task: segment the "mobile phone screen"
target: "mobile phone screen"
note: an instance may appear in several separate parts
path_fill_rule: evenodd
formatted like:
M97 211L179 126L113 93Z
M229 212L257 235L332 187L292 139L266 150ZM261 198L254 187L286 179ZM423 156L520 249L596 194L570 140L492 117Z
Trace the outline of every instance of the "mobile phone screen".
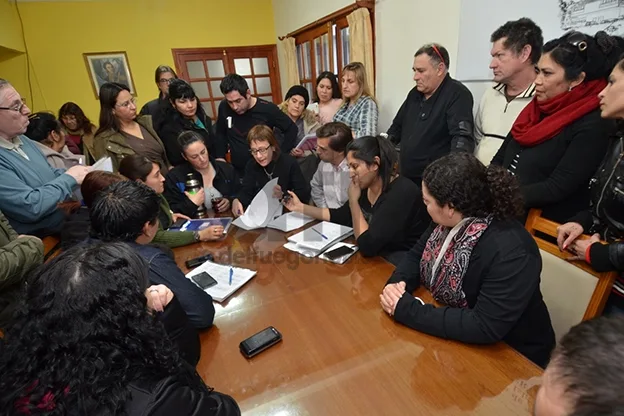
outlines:
M325 254L326 257L332 260L334 260L341 257L351 253L355 250L347 246L342 246L327 252Z
M207 273L203 272L196 275L191 276L191 279L196 283L203 289L206 289L213 286L217 284L218 282Z

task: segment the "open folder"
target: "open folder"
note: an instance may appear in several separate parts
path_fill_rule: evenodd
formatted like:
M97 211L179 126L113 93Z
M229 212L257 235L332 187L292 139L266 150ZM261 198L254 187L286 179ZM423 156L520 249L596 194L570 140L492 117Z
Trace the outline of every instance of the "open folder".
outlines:
M187 274L186 277L190 279L193 276L203 272L208 273L211 277L217 281L218 284L203 290L210 295L216 302L222 302L239 289L256 275L256 271L248 269L222 265L209 261L207 261ZM230 269L232 269L232 285L229 284L229 279Z
M353 234L353 228L325 221L322 222L289 237L287 242L284 246L286 249L297 252L307 257L315 257L334 244L347 238Z

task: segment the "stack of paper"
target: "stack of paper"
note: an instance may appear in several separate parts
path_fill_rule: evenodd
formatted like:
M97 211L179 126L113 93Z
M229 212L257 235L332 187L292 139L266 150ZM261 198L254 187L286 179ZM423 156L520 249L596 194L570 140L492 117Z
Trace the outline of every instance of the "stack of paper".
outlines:
M224 265L221 265L208 261L187 274L186 277L190 279L190 277L203 272L207 273L219 283L204 290L213 297L214 301L222 302L230 296L256 275L256 271ZM229 280L230 270L233 270L232 283L230 286Z
M353 234L353 228L324 221L292 236L288 237L288 241L284 246L286 249L297 252L307 257L314 257L318 255L335 243L344 240Z
M283 208L279 199L273 196L273 190L277 184L279 178L274 178L266 184L258 193L247 208L242 216L234 220L233 224L245 230L251 230L259 228L264 228L274 219L282 214Z
M291 212L284 214L270 222L267 227L279 230L285 232L289 232L302 227L310 222L314 221L314 218L305 215L301 213L295 212Z

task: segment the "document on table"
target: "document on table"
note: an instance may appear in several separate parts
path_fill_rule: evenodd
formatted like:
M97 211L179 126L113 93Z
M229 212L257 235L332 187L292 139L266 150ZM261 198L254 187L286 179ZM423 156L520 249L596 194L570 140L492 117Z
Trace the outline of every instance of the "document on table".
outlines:
M290 212L285 214L284 214L270 222L267 226L269 228L273 228L285 232L289 232L302 227L310 222L314 221L316 219L297 212Z
M259 191L245 211L246 212L232 223L243 230L251 230L259 228L265 228L269 222L281 215L283 211L283 207L279 199L273 196L273 190L277 184L279 178L275 178L270 181Z
M256 275L256 271L248 269L228 266L219 264L209 261L207 261L187 274L186 277L190 279L193 276L203 272L208 273L211 277L217 281L218 284L203 290L207 293L210 294L215 301L222 302L239 289ZM232 284L229 283L230 268L233 272L232 279Z

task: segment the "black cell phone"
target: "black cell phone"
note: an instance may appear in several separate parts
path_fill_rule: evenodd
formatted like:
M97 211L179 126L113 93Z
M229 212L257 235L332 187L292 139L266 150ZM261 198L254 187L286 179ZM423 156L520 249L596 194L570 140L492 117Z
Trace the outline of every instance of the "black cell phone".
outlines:
M325 257L330 258L328 259L334 260L354 252L354 249L350 247L346 246L341 246L325 253L324 252Z
M178 220L169 227L169 229L180 229L187 221L187 220L183 218L179 218Z
M213 286L218 284L218 282L206 272L203 272L196 275L191 276L191 279L196 283L203 289L206 289Z
M256 355L281 341L282 340L282 336L280 332L272 326L267 328L242 341L239 346L241 352L245 357L250 358Z
M213 261L214 259L212 255L210 254L206 254L206 255L191 259L186 261L185 263L187 268L191 269L199 266L207 261Z

